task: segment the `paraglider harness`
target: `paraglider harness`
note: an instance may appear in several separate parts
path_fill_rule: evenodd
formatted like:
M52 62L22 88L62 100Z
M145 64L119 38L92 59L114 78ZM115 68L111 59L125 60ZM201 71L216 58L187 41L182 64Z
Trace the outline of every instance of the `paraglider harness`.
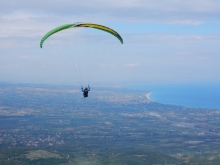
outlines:
M88 91L90 91L90 87L88 85L88 89L87 86L83 91L83 87L81 87L81 89L83 93L84 98L87 97L88 97Z

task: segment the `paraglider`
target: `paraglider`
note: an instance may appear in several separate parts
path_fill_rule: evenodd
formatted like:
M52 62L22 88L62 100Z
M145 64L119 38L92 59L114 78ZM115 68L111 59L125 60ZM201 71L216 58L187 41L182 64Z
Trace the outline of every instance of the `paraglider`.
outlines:
M52 30L45 34L43 38L41 39L40 43L40 47L42 48L44 41L49 37L54 34L63 30L70 29L70 28L83 27L88 27L97 29L102 30L111 34L117 38L118 38L121 43L123 44L123 40L122 38L117 32L110 28L102 25L90 23L84 23L78 22L76 23L70 24L66 24L58 27Z
M52 35L61 31L66 30L72 28L83 27L92 28L104 31L105 32L109 33L115 37L119 40L121 44L123 44L123 40L121 36L114 30L108 27L101 25L92 23L76 22L71 24L66 24L53 29L47 33L43 36L40 42L40 48L43 48L43 45L46 40ZM87 97L88 97L88 91L90 91L90 87L88 85L88 89L87 87L83 90L82 86L81 85L81 89L83 93L84 98Z

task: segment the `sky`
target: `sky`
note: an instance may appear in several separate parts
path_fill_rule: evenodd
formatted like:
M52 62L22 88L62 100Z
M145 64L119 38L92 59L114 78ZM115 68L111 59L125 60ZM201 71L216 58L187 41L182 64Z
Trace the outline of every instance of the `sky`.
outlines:
M16 1L0 1L0 82L42 83L45 84L62 84L85 85L89 84L96 85L101 82L120 84L131 83L153 83L164 82L191 83L220 82L220 50L219 46L220 42L220 0L192 0L188 1L176 0L107 0L91 0L87 1L83 0L78 1L74 0L49 0L45 1L41 0L35 1L22 0ZM87 28L83 29L69 29L56 34L48 38L45 42L42 49L39 46L41 38L49 31L61 25L76 22L88 22L95 23L107 26L118 32L124 40L124 44L122 44L113 36L105 32Z

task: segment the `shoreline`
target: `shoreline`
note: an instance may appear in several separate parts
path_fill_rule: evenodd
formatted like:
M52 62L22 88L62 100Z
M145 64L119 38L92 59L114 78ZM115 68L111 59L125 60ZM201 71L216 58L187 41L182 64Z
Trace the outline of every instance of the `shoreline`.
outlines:
M152 92L149 92L146 96L149 101L153 101L150 99L150 94L152 94Z

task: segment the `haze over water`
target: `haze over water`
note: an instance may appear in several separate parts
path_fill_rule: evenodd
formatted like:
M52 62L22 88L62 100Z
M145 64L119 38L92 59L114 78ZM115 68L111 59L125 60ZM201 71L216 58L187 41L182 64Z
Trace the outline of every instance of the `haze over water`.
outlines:
M216 83L210 83L206 84L167 84L145 85L144 84L138 85L127 85L126 87L130 89L132 89L138 91L140 90L148 92L152 92L149 96L152 101L165 104L177 105L189 107L202 108L220 109L220 85Z

